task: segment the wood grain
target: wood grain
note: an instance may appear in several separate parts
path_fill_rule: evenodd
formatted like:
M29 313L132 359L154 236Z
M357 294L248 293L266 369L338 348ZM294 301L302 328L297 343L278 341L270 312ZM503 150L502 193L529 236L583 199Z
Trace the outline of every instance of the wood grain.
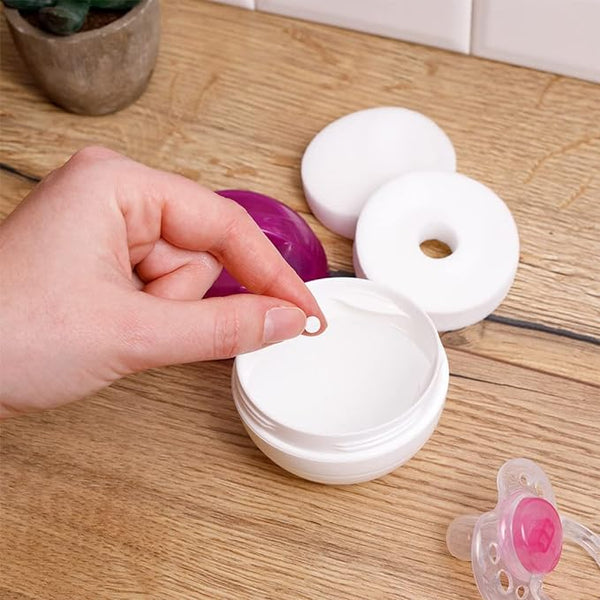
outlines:
M514 289L498 313L600 336L600 170L600 86L438 50L292 20L195 1L163 3L164 34L161 55L148 92L135 106L109 118L77 118L42 102L5 33L2 37L4 161L31 174L42 175L62 162L76 149L91 143L103 143L147 163L177 171L213 187L251 187L279 197L296 209L306 210L299 183L299 161L306 144L324 124L350 111L374 105L394 104L414 108L431 116L446 130L456 145L460 170L490 185L508 203L519 225L522 243L521 265ZM330 254L333 265L350 265L349 244L343 242L341 251Z
M451 351L452 385L440 427L423 450L403 468L377 482L349 487L326 487L302 481L284 473L256 450L243 431L225 384L231 366L227 363L175 367L126 379L95 398L55 412L11 421L3 425L2 498L3 519L2 556L11 557L3 566L3 585L34 598L335 598L364 599L366 589L370 598L433 598L477 598L468 566L449 558L444 547L445 528L454 515L465 511L490 509L495 499L494 473L505 459L519 454L538 460L552 477L562 509L599 528L597 425L600 419L599 389L555 376L540 378L535 372ZM587 600L599 573L581 552L570 552L553 578L554 597Z
M523 455L539 461L552 479L560 508L600 531L600 274L600 86L438 50L193 0L163 3L163 42L159 62L148 92L131 108L106 118L83 118L64 113L43 101L22 66L2 25L1 162L30 176L42 176L84 144L103 143L152 165L177 171L215 188L248 187L274 195L304 213L324 243L333 269L351 270L351 245L323 228L306 210L298 178L299 159L308 140L328 121L354 109L383 104L400 104L428 113L446 129L457 146L460 169L492 186L508 203L518 222L523 247L516 285L493 318L468 329L443 335L453 373L446 409L434 437L412 461L386 478L358 486L328 487L298 480L269 462L247 438L230 398L230 361L167 368L124 379L94 397L59 410L4 422L0 429L0 597L10 600L120 599L301 600L461 600L478 598L470 567L449 557L444 544L446 526L457 513L490 510L496 501L495 472L506 459ZM546 588L555 600L591 600L600 585L598 571L583 553L570 547ZM34 183L0 170L0 216L7 216Z

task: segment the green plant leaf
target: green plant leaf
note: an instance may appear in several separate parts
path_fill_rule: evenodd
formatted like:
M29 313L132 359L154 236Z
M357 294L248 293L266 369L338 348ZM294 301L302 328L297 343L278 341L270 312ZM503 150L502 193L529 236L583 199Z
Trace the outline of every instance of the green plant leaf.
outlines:
M106 10L125 10L129 9L138 4L140 0L91 0L91 6L95 8Z
M80 30L84 22L89 9L90 4L89 0L58 0L54 6L46 8L42 8L39 12L40 22L45 29L57 35L70 35Z
M26 11L37 10L46 7L53 6L57 0L2 0L5 6L19 10Z

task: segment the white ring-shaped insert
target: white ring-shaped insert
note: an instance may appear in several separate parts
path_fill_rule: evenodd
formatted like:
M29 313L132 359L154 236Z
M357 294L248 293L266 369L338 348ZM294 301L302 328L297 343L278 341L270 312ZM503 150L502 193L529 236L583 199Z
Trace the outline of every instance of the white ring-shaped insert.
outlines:
M306 199L313 213L329 229L348 238L353 238L358 217L362 208L370 195L383 184L400 175L415 171L447 171L452 172L456 170L456 156L451 141L440 127L429 118L415 111L397 107L378 107L349 114L331 123L315 136L306 149L302 162L302 178Z
M496 194L484 185L461 174L431 172L409 174L398 178L383 186L370 197L359 218L354 248L354 264L357 275L388 286L399 293L408 296L430 316L439 331L455 330L478 322L494 311L508 293L516 273L519 257L519 241L517 227L507 206ZM452 254L444 258L431 258L421 250L420 243L435 238L451 247Z

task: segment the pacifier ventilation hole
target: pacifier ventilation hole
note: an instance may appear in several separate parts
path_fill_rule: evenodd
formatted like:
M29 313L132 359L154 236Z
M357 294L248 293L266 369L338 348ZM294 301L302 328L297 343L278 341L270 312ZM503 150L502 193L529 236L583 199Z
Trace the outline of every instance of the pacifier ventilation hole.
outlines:
M442 241L437 239L427 239L420 244L420 248L423 253L427 256L431 258L438 259L445 258L451 255L453 252L449 245Z
M518 586L515 592L516 593L516 597L520 600L525 600L526 597L527 599L528 593L528 588L522 585Z
M504 593L509 593L512 588L512 578L509 573L501 569L498 573L498 580L501 588Z
M495 543L491 543L489 547L489 555L490 559L493 564L497 564L499 561L498 545Z

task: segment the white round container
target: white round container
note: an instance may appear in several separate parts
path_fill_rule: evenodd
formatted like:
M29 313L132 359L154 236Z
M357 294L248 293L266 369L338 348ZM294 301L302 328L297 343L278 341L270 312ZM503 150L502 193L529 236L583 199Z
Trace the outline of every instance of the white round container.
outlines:
M442 411L447 391L449 376L447 358L434 325L428 316L410 300L374 282L352 278L329 278L308 283L330 324L324 333L315 337L304 336L236 357L231 384L236 407L249 434L258 447L277 464L296 475L313 481L332 484L347 484L370 480L391 472L414 455L432 434Z

